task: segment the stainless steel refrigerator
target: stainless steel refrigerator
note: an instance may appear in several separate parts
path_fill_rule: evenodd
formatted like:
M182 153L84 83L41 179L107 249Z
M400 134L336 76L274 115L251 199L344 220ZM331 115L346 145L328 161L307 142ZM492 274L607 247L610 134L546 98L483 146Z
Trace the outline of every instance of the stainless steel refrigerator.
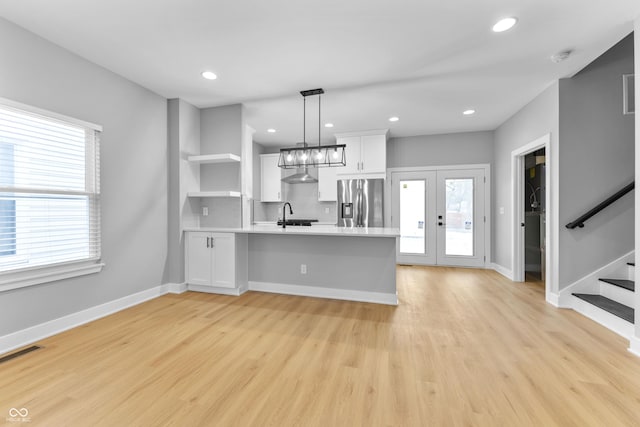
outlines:
M338 181L338 186L337 225L344 227L384 227L383 210L384 179L348 179Z

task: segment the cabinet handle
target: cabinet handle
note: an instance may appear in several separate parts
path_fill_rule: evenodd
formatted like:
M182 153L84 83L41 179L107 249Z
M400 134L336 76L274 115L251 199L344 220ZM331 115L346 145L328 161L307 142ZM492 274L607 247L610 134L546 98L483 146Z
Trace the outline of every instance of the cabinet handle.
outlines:
M206 243L206 247L209 248L210 246L209 239L211 238L207 237Z
M321 192L319 190L318 192L318 198L322 197L321 196Z
M280 202L281 199L281 193L280 192L276 193L278 194L277 197Z
M212 236L211 239L211 246L209 247L214 248L215 245L214 244L215 240Z

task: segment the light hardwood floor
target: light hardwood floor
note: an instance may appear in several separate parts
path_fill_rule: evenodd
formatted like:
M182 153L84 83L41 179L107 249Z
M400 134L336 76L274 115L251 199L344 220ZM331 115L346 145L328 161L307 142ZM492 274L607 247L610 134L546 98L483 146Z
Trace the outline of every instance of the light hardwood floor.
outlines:
M628 342L573 311L556 309L544 302L544 289L537 285L512 283L493 271L428 267L398 267L399 307L249 292L239 298L190 292L162 297L39 342L45 348L0 365L0 423L4 422L10 407L28 408L32 426L438 426L640 426L640 359L627 352Z

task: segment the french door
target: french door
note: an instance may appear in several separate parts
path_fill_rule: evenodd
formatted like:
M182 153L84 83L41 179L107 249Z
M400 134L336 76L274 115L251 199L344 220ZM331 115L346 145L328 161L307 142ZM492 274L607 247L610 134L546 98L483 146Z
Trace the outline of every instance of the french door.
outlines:
M397 262L404 264L441 265L477 267L485 265L485 169L446 169L440 170L401 172L392 172L392 225L400 229L400 235L397 251Z

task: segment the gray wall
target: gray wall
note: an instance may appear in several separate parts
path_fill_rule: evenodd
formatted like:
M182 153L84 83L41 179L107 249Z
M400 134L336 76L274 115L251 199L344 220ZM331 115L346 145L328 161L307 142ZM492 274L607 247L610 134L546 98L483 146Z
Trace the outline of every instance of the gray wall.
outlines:
M0 336L160 285L166 281L168 208L167 201L167 104L165 99L0 18L0 96L9 99L102 125L104 129L101 140L102 252L106 266L101 273L4 292L0 296Z
M243 128L243 106L239 104L210 108L201 110L200 119L201 154L215 154L230 153L241 156L242 152L241 148ZM204 199L194 199L193 203L198 203L209 208L209 215L200 219L200 225L204 227L241 227L241 198L206 198ZM200 188L203 191L214 191L223 190L241 191L241 166L239 162L207 165L201 165Z
M291 236L251 234L249 238L249 280L253 281L356 290L396 294L395 252L396 248L396 240L392 238L325 236ZM307 264L307 275L300 274L300 264ZM353 269L354 261L359 268Z
M561 80L559 88L560 104L560 242L560 288L567 286L587 274L634 249L634 193L626 196L587 222L584 229L567 230L564 226L634 179L634 115L622 115L622 75L634 73L633 37L632 33L572 78Z
M559 98L558 91L558 84L554 83L495 130L494 137L493 177L492 181L494 206L493 215L492 262L499 265L508 270L512 270L512 203L511 152L529 143L546 134L551 133L551 145L558 143Z
M169 184L168 227L168 273L167 280L172 283L182 283L184 279L184 256L183 227L195 227L199 225L201 208L199 200L187 198L187 192L199 186L200 167L187 161L188 155L200 154L200 110L180 99L170 99L168 103L168 161L169 167L168 180Z
M435 135L428 135L398 138L391 138L387 143L387 168L402 167L437 166L489 163L493 163L493 144L494 136L492 131L484 131L482 132L475 132Z

